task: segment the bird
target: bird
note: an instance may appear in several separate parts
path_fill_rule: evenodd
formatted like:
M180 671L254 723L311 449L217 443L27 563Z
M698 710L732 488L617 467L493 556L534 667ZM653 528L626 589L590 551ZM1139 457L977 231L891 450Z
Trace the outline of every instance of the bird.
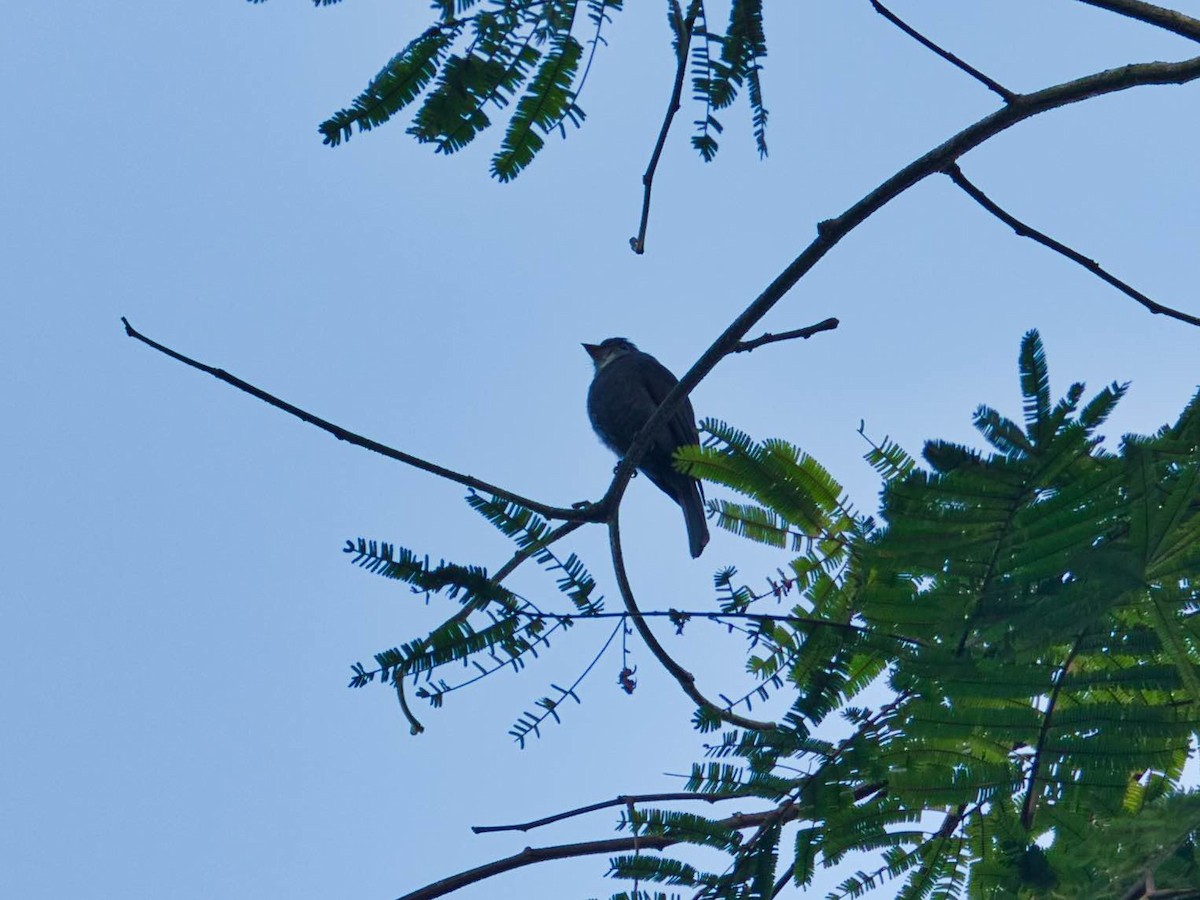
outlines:
M598 344L582 344L594 363L594 376L587 395L587 412L593 428L603 443L617 455L623 457L637 434L678 380L665 366L625 338L611 337ZM687 397L655 432L637 468L682 508L686 525L691 558L699 557L709 539L702 486L698 480L677 470L673 462L674 453L681 446L700 444L692 403Z

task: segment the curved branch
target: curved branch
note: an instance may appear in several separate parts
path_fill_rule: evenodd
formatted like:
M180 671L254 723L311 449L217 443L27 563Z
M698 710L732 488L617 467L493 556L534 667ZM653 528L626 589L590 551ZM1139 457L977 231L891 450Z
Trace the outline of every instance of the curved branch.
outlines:
M613 507L609 522L610 547L617 584L627 610L644 642L659 662L680 685L686 695L702 708L730 724L745 729L759 731L774 731L779 727L775 724L747 718L717 706L705 697L696 687L694 674L682 667L663 647L649 627L638 607L626 573L620 541L617 507Z
M965 176L956 164L952 164L944 171L964 192L995 217L1011 227L1018 236L1027 237L1075 262L1145 307L1153 314L1161 314L1200 327L1200 318L1160 304L1108 272L1095 261L1017 219L990 199L987 195Z
M406 698L403 681L403 676L401 673L400 677L394 677L393 683L401 709L410 726L410 734L414 736L421 734L425 729L421 722L417 719L411 711Z
M1200 77L1200 56L1181 61L1142 63L1106 70L1017 97L1000 109L970 125L913 162L904 167L835 218L820 222L816 237L717 338L672 389L632 441L605 496L591 511L614 509L657 429L725 356L729 355L750 330L845 236L888 203L929 176L942 171L972 149L1026 119L1080 101L1141 86L1190 83ZM1114 0L1107 0L1110 6L1125 5ZM1200 22L1195 23L1200 36Z
M472 826L471 831L476 834L513 831L520 831L524 832L570 818L613 807L642 803L699 800L712 804L721 801L752 796L745 793L664 792L635 795L621 795L611 800L599 802L520 824L492 826Z
M648 849L661 850L684 841L681 837L639 835L634 837L592 841L536 848L527 847L521 852L451 876L402 896L398 900L433 900L466 886L502 873L549 860L573 858L592 855L601 855ZM799 809L794 807L782 814L776 809L758 813L736 814L719 821L718 825L726 828L739 829L759 826L771 817L780 817L785 822L799 817Z
M1177 11L1139 0L1080 0L1080 2L1123 15L1166 30L1195 41L1200 41L1200 21Z
M427 472L485 493L490 493L525 507L547 518L565 520L578 523L602 520L604 511L594 506L567 509L549 506L488 483L469 475L459 473L349 431L272 395L225 371L190 358L143 335L134 329L126 318L121 317L127 335L176 360L210 375L342 440Z

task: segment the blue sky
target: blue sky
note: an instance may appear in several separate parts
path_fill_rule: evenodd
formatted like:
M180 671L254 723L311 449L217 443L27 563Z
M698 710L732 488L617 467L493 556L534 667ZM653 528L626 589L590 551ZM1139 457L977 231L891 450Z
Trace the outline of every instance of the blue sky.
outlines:
M579 343L624 334L679 373L812 237L816 222L838 213L899 167L996 106L994 96L910 41L859 2L770 4L766 82L771 159L758 162L743 106L729 115L718 161L705 167L689 149L686 105L659 168L646 256L632 255L643 173L669 90L672 60L661 3L633 4L614 21L581 101L589 120L509 186L486 176L497 132L450 159L413 144L400 121L329 151L315 125L347 102L426 19L425 5L356 0L316 11L308 3L108 4L11 0L0 37L0 91L10 126L0 166L6 308L0 338L3 587L0 896L28 898L385 898L522 847L612 835L605 813L530 835L472 837L468 825L528 819L624 793L673 789L699 751L687 700L633 640L640 687L630 698L615 686L620 655L606 657L581 688L584 704L522 751L506 729L552 683L570 683L607 637L607 626L577 627L521 677L498 676L422 715L428 732L413 739L387 690L346 691L350 663L421 633L446 612L349 566L340 546L360 535L494 568L508 557L506 541L460 501L461 489L348 446L126 339L118 321L373 438L556 504L599 496L614 464L583 414L591 366ZM1017 414L1017 342L1031 326L1042 330L1057 395L1073 380L1134 382L1107 433L1152 430L1176 414L1197 386L1197 329L1150 315L1078 267L1014 235L940 177L913 189L847 238L765 320L775 332L838 316L839 331L726 360L692 395L698 413L795 442L824 462L868 510L877 492L857 424L915 450L930 436L971 441L970 412L981 401ZM1014 213L1088 254L1159 301L1200 313L1196 85L1132 90L1028 121L965 157L962 169ZM894 10L1014 90L1030 90L1114 65L1193 55L1186 41L1069 1L896 2ZM632 485L622 514L631 576L646 609L708 604L713 570L734 562L751 579L788 559L717 533L701 561L689 560L678 511L641 478ZM608 895L602 858L548 866L461 892L460 897ZM745 691L738 640L697 624L686 641L663 637L712 693ZM616 602L598 528L572 543ZM553 582L530 569L513 586L548 599Z

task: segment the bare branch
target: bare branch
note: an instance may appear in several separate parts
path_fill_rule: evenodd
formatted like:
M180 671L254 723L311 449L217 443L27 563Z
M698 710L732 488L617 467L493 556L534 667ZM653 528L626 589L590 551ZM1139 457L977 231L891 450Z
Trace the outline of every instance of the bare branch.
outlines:
M1123 15L1164 29L1195 41L1200 41L1200 21L1175 10L1163 7L1140 0L1080 0L1080 2Z
M680 685L685 693L699 706L728 723L737 727L758 731L773 731L780 727L773 723L746 718L712 703L696 687L694 674L683 668L663 647L649 627L636 602L625 569L620 541L618 518L618 510L614 505L609 521L610 546L616 580L627 610L644 642L659 662Z
M929 176L942 171L972 149L1026 119L1080 101L1141 86L1190 83L1200 77L1200 56L1177 62L1157 62L1134 64L1107 70L1016 97L1012 102L969 126L898 171L834 219L825 220L818 225L816 238L752 301L716 339L671 390L631 443L617 470L610 488L593 512L613 510L658 428L725 356L729 355L750 330L847 234L888 203Z
M691 38L700 7L700 0L691 0L686 17L679 25L677 56L677 68L671 96L659 134L646 171L642 178L644 193L638 234L630 239L630 245L636 255L644 253L654 176L670 129L675 115L679 111L683 84L686 74Z
M133 328L126 318L122 317L127 335L188 366L193 367L331 434L340 440L359 446L416 468L482 492L490 493L523 506L547 518L565 520L578 523L603 520L605 509L594 506L575 508L561 508L549 506L488 483L474 477L456 472L349 431L274 396L225 371L194 360L141 334Z
M748 341L740 341L732 347L731 353L749 352L761 346L772 343L800 338L807 339L818 333L833 330L840 326L840 322L837 318L831 317L813 325L777 334L767 333Z
M596 855L608 855L635 850L660 850L682 842L678 837L638 835L632 837L592 841L536 848L528 847L518 853L451 876L402 896L398 900L433 900L466 886L509 871L546 861ZM735 829L757 827L770 817L781 817L785 823L799 817L799 808L792 807L782 814L776 809L757 813L735 814L718 822L719 826Z
M1151 313L1164 315L1192 325L1200 326L1200 318L1160 304L1105 270L1095 261L1017 219L995 203L979 188L965 176L956 164L952 164L945 169L945 173L966 193L987 211L1012 228L1018 236L1027 237L1081 265L1106 282L1147 308Z
M421 722L414 716L407 702L404 687L402 675L393 677L393 683L401 709L410 726L410 734L414 736L421 734L425 729Z
M1017 95L950 52L942 48L921 34L898 17L876 0L869 0L875 11L925 47L972 77L1000 96L1007 103L1013 101Z
M599 802L535 820L518 824L491 826L472 826L471 831L476 834L512 831L524 832L570 818L609 808L634 804L699 800L712 804L721 801L752 796L744 793L667 792L635 795L621 795L611 800Z

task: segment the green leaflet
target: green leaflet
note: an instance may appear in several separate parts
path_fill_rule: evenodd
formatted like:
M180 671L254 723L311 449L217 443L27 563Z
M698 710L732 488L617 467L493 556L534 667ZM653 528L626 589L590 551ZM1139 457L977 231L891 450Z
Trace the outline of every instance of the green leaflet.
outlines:
M583 46L569 34L557 40L542 61L519 102L511 119L500 149L491 160L491 172L499 181L512 181L531 161L545 143L539 133L547 133L568 119L577 125L583 120L583 112L575 103L575 95L571 89L583 52Z

